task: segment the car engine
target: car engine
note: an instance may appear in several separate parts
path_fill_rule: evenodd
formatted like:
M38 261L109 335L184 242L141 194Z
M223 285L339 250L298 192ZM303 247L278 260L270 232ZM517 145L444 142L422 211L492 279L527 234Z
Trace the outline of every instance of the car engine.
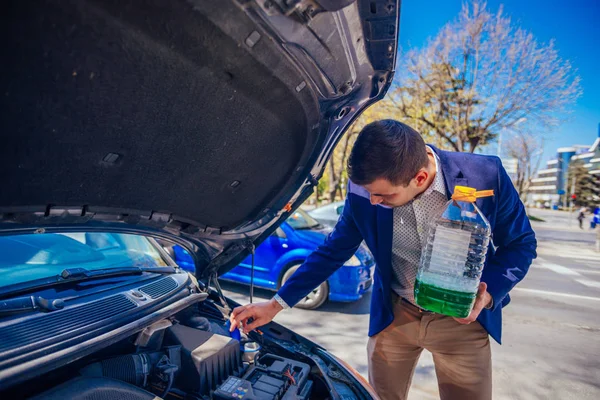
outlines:
M102 352L106 357L96 354L73 365L53 372L42 379L46 384L62 380L68 375L72 378L30 397L37 400L72 399L78 400L115 399L141 400L148 399L226 399L303 400L311 397L313 382L310 378L311 368L308 364L261 350L261 346L247 338L232 338L224 325L196 315L192 327L175 320L163 320L146 328L137 335L114 345ZM32 390L32 382L13 388L13 394L22 394ZM112 355L128 348L134 350L128 354Z
M236 303L222 296L222 292L200 284L182 271L163 277L137 275L94 281L92 286L84 285L72 291L68 306L50 311L5 309L0 318L0 398L46 400L50 399L107 400L165 399L170 400L250 399L278 400L333 399L369 399L373 397L366 384L351 368L317 345L274 322L246 334L235 329L230 333L229 316ZM58 299L64 293L54 286L29 297Z

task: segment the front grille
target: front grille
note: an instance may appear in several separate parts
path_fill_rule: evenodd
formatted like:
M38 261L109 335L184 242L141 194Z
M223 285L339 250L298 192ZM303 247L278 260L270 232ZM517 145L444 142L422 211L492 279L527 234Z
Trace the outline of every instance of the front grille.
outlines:
M166 277L143 287L138 289L153 299L160 297L172 291L178 287L177 283L174 279L170 277Z

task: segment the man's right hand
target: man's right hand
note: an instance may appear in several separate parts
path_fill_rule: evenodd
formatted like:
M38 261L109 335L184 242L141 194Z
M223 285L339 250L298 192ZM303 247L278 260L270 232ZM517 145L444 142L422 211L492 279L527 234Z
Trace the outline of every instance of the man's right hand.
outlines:
M250 304L238 307L234 309L230 316L230 332L241 325L243 331L247 333L272 321L276 314L280 312L283 308L276 300L272 299L271 300L264 302ZM250 317L253 320L248 324Z

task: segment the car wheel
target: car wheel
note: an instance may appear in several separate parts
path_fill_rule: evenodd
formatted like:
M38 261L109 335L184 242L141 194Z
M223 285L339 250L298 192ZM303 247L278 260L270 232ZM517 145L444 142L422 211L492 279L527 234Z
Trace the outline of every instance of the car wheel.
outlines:
M304 299L297 303L295 307L303 309L313 310L323 305L327 301L329 292L329 286L326 280L325 282L322 283L305 297ZM282 278L281 285L285 284L285 283L294 273L301 265L296 265L289 268L284 274Z

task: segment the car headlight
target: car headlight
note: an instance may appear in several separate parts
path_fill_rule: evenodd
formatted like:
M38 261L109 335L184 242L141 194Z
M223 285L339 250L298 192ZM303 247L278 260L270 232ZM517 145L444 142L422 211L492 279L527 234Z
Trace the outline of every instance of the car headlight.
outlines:
M343 265L346 266L350 266L354 267L361 266L362 264L359 258L355 255L354 255Z

